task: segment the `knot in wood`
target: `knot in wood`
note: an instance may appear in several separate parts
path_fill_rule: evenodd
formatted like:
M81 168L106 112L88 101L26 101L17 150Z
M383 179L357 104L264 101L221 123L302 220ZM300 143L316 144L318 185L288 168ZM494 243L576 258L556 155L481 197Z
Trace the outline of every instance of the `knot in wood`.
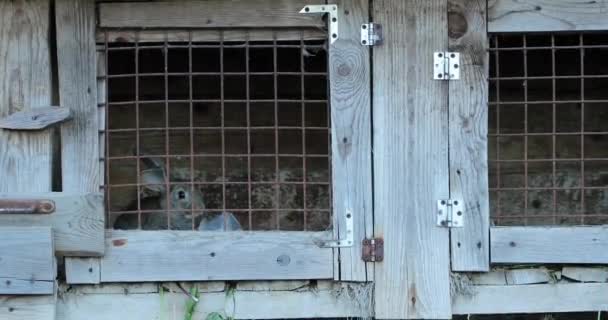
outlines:
M338 67L337 72L338 70L338 75L345 77L350 75L351 73L351 67L346 63L341 63Z
M448 13L449 37L453 39L458 39L462 37L467 33L468 29L468 23L466 19L462 13L453 11Z

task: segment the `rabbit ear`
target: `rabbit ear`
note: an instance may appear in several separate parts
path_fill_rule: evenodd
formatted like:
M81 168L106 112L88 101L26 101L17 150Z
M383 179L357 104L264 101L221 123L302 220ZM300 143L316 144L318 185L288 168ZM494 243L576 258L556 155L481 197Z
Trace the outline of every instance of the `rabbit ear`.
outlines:
M161 193L165 193L166 191L165 180L165 176L163 168L154 168L142 170L141 175L141 181L145 188L152 192Z

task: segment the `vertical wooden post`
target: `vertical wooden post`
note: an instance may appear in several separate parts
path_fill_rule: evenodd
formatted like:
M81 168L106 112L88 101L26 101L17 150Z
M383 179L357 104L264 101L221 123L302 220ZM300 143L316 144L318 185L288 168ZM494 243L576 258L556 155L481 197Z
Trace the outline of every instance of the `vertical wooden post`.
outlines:
M339 26L340 38L329 49L329 67L331 104L332 148L332 170L333 204L335 237L345 238L343 213L350 209L354 216L354 236L355 242L352 247L336 250L335 258L334 279L346 281L369 281L373 280L372 263L362 262L362 239L372 236L372 173L371 150L371 110L369 49L359 43L361 24L369 21L369 0L342 0L337 2L339 11Z
M384 262L375 265L375 317L389 319L451 319L449 248L449 230L436 225L437 200L449 197L448 144L448 81L433 81L433 55L435 51L445 51L448 45L447 28L447 0L375 0L373 11L373 20L383 25L385 40L383 45L374 48L373 61L373 93L374 157L375 235L384 237Z
M25 1L0 1L0 118L5 117L12 113L37 107L47 107L51 105L52 93L52 84L49 41L49 32L50 8L48 0L39 0ZM0 130L0 192L49 192L52 187L52 161L53 157L52 130L46 130L35 132L17 132Z
M74 117L71 123L62 127L62 167L63 191L82 192L98 192L103 179L103 170L100 170L99 147L99 125L97 105L97 85L96 76L97 72L95 34L95 0L56 0L57 49L59 77L60 105L73 109ZM66 270L70 273L67 278L79 283L99 283L99 258L66 258Z
M448 0L449 51L460 52L461 79L449 82L450 194L451 198L463 200L465 205L464 220L464 228L451 228L451 254L453 271L489 271L489 205L487 151L487 129L488 125L487 112L488 85L487 80L488 55L487 51L486 0Z

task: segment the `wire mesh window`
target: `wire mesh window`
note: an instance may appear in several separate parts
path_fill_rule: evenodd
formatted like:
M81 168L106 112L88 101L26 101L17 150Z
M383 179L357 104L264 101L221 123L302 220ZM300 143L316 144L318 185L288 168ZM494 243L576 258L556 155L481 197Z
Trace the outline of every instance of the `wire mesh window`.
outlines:
M273 31L271 38L264 40L249 40L246 30L240 40L225 40L223 31L212 31L219 35L217 41L193 40L193 31L185 31L186 39L172 41L168 32L157 42L142 41L135 31L133 39L115 38L106 31L99 46L105 59L107 88L106 123L106 192L109 228L156 230L268 230L317 231L331 228L331 186L330 115L328 97L327 54L324 40L307 40L303 31L294 39L281 41L281 31Z
M589 225L608 224L608 120L608 33L563 34L524 34L492 35L490 41L489 154L491 215L495 224L502 225Z

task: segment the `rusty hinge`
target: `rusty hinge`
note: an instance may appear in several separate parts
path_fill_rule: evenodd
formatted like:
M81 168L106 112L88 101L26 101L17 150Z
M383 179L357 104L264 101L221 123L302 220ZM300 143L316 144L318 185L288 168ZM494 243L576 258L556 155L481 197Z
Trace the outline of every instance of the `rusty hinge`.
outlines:
M49 214L55 211L55 202L51 200L43 199L0 199L0 214Z
M383 245L383 238L372 238L370 239L364 239L362 243L362 257L363 261L368 262L379 262L383 261L384 254Z

